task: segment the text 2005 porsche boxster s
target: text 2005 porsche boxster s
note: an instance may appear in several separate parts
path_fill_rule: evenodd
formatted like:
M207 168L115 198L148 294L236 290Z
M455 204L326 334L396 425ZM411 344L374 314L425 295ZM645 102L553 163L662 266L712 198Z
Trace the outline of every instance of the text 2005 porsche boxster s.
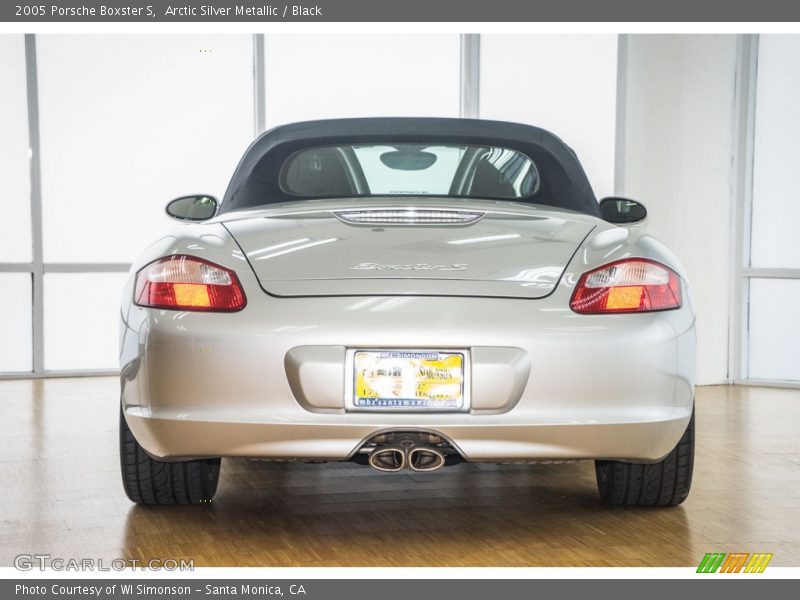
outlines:
M596 199L575 153L552 133L525 125L481 120L398 118L315 121L278 127L260 136L246 151L221 203L209 196L186 196L169 203L167 213L187 223L151 245L135 262L123 294L121 336L121 465L125 490L133 501L146 504L202 503L215 496L222 456L358 462L380 470L431 472L458 462L526 462L594 459L601 498L610 504L667 506L681 503L689 493L694 453L694 311L684 270L670 250L634 225L647 214L642 204L622 198Z

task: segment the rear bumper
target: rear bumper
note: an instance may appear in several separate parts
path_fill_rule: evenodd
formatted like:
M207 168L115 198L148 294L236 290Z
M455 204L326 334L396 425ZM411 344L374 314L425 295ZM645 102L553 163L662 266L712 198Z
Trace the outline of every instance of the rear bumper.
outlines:
M446 437L467 461L520 461L601 458L611 458L646 461L657 461L669 452L686 429L690 414L673 412L650 416L655 420L634 422L575 422L555 420L533 424L512 424L481 416L479 424L464 418L462 423L442 423L427 419L408 420L389 427L377 420L357 419L310 423L256 422L228 421L229 415L165 415L146 415L139 409L127 409L127 422L139 442L153 455L162 458L187 458L213 456L242 457L260 457L315 460L345 460L351 457L368 438L383 431L412 429L437 433Z
M129 427L141 445L156 458L173 459L222 456L346 460L372 435L387 430L426 430L446 436L466 460L487 461L594 458L654 461L666 456L683 434L693 408L695 347L694 318L689 297L679 310L633 315L575 315L567 307L571 288L563 284L548 298L537 300L428 297L343 297L278 299L263 293L252 273L238 272L249 302L242 312L210 314L155 310L125 305L121 333L122 405ZM472 404L470 412L441 414L352 412L345 410L345 348L420 348L468 350L471 358Z

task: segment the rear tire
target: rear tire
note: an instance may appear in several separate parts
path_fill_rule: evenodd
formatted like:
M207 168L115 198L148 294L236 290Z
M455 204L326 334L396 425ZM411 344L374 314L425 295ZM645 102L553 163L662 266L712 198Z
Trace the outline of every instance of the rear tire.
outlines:
M694 457L695 423L694 411L686 430L676 447L661 461L651 464L646 464L600 460L595 461L597 481L601 498L606 504L628 506L675 506L683 502L688 496L691 486Z
M195 460L182 462L165 462L151 458L137 441L128 427L124 415L120 411L120 464L124 489L129 499L136 503L146 505L200 504L210 503L217 490L221 462L220 458Z

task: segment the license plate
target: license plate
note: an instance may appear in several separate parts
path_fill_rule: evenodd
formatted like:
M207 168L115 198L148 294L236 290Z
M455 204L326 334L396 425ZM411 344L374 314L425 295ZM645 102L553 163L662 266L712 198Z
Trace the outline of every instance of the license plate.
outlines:
M381 410L456 411L466 409L465 388L465 371L466 353L447 351L402 351L398 350L368 351L356 350L353 355L353 375L352 406L356 409Z

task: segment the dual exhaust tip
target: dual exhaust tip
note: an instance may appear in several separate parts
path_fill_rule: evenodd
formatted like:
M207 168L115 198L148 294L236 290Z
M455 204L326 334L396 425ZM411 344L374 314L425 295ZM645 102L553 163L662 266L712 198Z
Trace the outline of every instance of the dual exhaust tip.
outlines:
M421 472L429 472L437 470L445 465L445 454L433 447L427 446L415 446L408 449L398 446L379 447L370 454L368 462L375 469L386 472L398 472L407 467L414 471Z

